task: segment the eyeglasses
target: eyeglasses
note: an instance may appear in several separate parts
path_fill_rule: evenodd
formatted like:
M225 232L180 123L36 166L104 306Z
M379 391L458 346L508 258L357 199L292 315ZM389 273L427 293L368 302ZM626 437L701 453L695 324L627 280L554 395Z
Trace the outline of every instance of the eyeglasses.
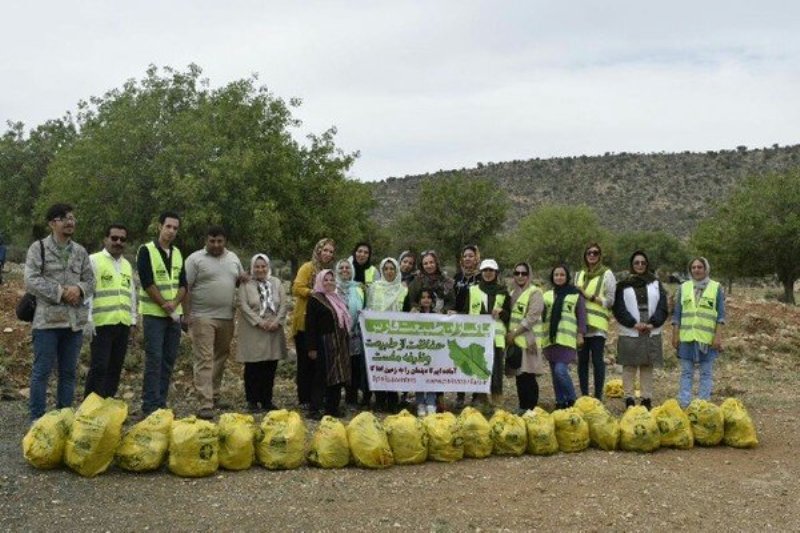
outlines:
M647 261L641 260L636 260L631 263L634 265L647 265Z
M107 238L113 242L119 242L123 243L127 241L127 237L121 236L110 236Z
M70 214L64 217L57 217L53 219L53 221L58 222L64 222L69 221L74 223L77 220L75 216Z
M524 271L516 271L512 274L514 274L514 276L528 276L529 274L528 272Z
M600 251L598 250L590 250L586 252L587 257L588 256L595 256L600 255Z

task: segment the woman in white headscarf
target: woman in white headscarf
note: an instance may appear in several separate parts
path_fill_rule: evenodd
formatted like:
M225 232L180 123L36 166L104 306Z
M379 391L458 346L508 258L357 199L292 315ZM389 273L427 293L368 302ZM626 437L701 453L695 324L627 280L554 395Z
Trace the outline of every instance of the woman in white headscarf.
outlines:
M287 356L287 345L284 330L286 320L288 299L279 279L271 275L270 260L265 254L256 254L251 258L250 269L251 277L249 281L241 284L238 290L238 305L240 312L237 361L244 363L245 394L249 411L254 412L277 409L273 403L273 391L274 379L278 361Z

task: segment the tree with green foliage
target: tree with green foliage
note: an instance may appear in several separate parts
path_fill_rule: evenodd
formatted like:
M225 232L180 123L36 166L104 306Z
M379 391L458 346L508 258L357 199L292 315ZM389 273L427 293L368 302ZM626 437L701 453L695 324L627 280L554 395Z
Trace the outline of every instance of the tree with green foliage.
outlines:
M607 250L605 244L610 242L610 233L600 225L599 217L590 207L583 205L556 205L543 206L522 219L511 241L516 249L516 260L526 260L536 269L548 269L560 263L566 263L573 269L581 268L583 264L582 257L583 251L587 244L594 241L602 243L603 249Z
M462 247L468 244L481 246L500 232L505 221L510 203L507 193L490 180L483 178L468 177L458 172L423 181L415 198L410 199L406 204L412 206L395 222L396 248L412 248L419 251L428 248L436 248L442 259L453 258L458 262Z
M686 245L676 237L661 230L657 231L638 231L622 233L616 236L616 255L615 260L612 264L615 270L628 270L630 255L637 250L643 250L648 256L651 267L666 273L676 272L685 273L689 256Z
M291 130L299 125L291 110L301 104L297 99L286 101L271 94L253 75L213 90L199 67L191 64L185 72L151 66L142 80L129 80L121 88L80 103L77 117L79 136L72 144L59 152L52 164L37 204L40 211L55 200L74 203L82 221L82 240L98 243L105 225L113 220L125 222L135 240L144 240L154 235L158 212L171 208L183 214L181 237L187 248L201 247L207 225L221 224L229 230L232 242L246 249L268 250L277 257L291 261L294 266L308 257L318 237L359 234L369 230L368 212L373 208L370 190L345 176L358 153L345 154L334 145L335 127L318 135L309 135L305 145L294 140Z
M693 244L700 253L707 254L713 268L716 261L727 272L736 271L739 276L754 276L775 275L783 287L783 301L795 304L794 285L800 274L800 179L800 168L792 171L752 177L744 181L725 202L714 215L700 224L692 239Z
M73 141L76 136L76 130L71 116L67 114L62 119L50 120L32 130L26 136L24 123L8 123L9 128L0 139L0 196L3 206L0 212L0 229L6 236L7 241L26 246L31 240L44 232L44 222L33 216L35 204L40 192L41 185L47 174L50 164L56 155Z

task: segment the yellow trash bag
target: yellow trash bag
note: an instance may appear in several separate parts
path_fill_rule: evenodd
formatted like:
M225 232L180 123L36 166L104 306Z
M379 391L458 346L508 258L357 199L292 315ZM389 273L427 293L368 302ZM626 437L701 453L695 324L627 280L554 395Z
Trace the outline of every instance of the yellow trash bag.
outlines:
M391 467L394 463L394 457L384 428L380 421L370 412L362 412L351 420L347 427L347 436L353 458L356 465L361 467L377 469Z
M194 415L173 422L170 434L169 454L168 467L171 472L182 477L202 477L212 475L217 471L219 464L219 433L218 428L213 422L197 419Z
M221 415L218 423L219 441L219 465L228 470L244 470L251 467L255 458L255 421L252 415L233 413L226 413Z
M171 427L174 420L174 415L171 409L158 409L129 429L123 436L115 455L116 464L122 469L135 472L142 472L156 470L161 467L168 453Z
M598 399L590 396L583 396L576 401L575 408L581 412L583 417L587 422L589 427L590 441L591 445L607 451L612 451L617 449L620 431L618 421Z
M307 429L301 416L295 411L289 411L285 409L271 411L265 415L261 425L261 431L256 442L256 455L260 464L271 470L292 469L300 467L305 462Z
M74 412L72 408L63 408L51 411L36 420L24 437L22 443L24 457L31 466L41 469L51 469L61 465L66 444L74 418Z
M617 378L618 379L612 379L607 381L604 386L604 392L603 396L607 398L624 398L624 391L623 384L621 379Z
M586 449L590 443L590 439L588 423L584 419L580 411L572 407L557 410L552 413L555 429L555 434L560 450L567 453L578 452Z
M485 458L492 454L493 444L491 432L492 428L484 416L479 410L469 406L464 408L458 418L461 425L464 447L464 457L475 458Z
M428 457L434 461L447 462L452 462L462 459L464 455L464 441L462 433L462 428L458 419L453 413L447 412L427 415L423 421L429 440L429 444Z
M694 437L692 431L691 424L686 414L680 407L676 399L669 399L659 406L653 408L652 413L656 420L661 436L660 445L663 447L669 447L681 449L691 449L694 444Z
M661 435L658 425L654 416L645 406L635 406L627 409L623 415L620 424L621 435L620 436L620 446L622 450L628 451L645 452L645 453L655 451L660 447Z
M491 435L493 443L493 453L496 455L508 455L519 456L525 453L527 445L527 430L526 425L522 418L499 408L493 415L489 421L491 428Z
M105 471L111 463L121 438L122 426L127 416L128 408L126 402L109 398L104 399L92 392L84 401L75 413L75 417L65 449L65 463L76 472L85 477L92 477Z
M758 441L755 427L752 420L744 406L739 400L732 398L728 398L721 404L721 409L724 419L724 433L723 440L726 445L738 448L751 448L758 446Z
M724 418L722 412L719 407L711 402L699 399L694 399L686 409L686 413L691 423L692 430L696 444L703 446L713 446L719 444L722 440L724 436Z
M545 410L538 406L534 410L528 410L522 417L525 422L528 436L527 449L528 453L535 455L552 455L559 451L559 444L555 432L555 425L553 417Z
M312 438L308 459L311 464L324 468L342 468L348 465L350 461L350 451L346 429L343 423L336 418L327 415L322 418L316 431Z
M418 464L425 462L428 454L428 437L421 419L412 415L405 409L398 414L385 417L384 424L389 444L392 450L395 462L399 465Z

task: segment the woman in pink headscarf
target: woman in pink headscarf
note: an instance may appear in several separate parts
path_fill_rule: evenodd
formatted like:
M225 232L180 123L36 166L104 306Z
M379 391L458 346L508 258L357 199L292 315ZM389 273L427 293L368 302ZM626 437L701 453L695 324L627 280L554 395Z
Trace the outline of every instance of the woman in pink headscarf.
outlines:
M343 385L350 382L351 372L348 335L352 325L352 320L346 303L337 292L334 271L326 269L317 274L312 294L308 301L305 323L306 338L308 345L308 356L313 365L313 384L311 394L311 409L308 417L315 419L321 418L323 408L326 415L339 416L339 407Z

